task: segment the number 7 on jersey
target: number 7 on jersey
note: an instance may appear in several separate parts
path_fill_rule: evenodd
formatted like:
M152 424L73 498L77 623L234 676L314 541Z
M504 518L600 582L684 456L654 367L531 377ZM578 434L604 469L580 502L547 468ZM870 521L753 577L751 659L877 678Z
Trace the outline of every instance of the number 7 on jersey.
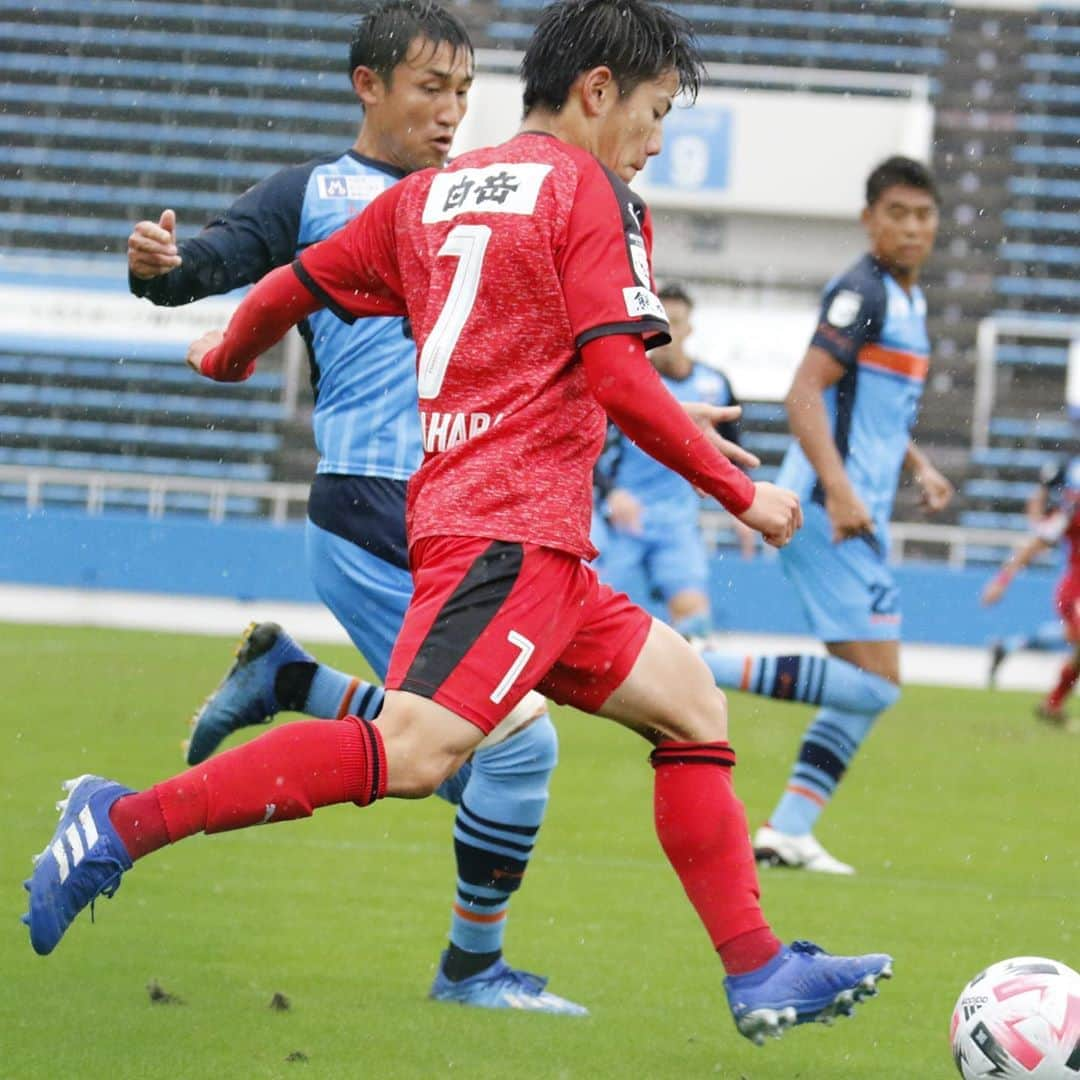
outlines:
M457 225L451 229L437 255L457 257L458 263L444 305L422 349L418 369L418 391L420 399L433 399L439 395L448 365L461 333L475 303L484 256L491 234L491 227L484 225Z

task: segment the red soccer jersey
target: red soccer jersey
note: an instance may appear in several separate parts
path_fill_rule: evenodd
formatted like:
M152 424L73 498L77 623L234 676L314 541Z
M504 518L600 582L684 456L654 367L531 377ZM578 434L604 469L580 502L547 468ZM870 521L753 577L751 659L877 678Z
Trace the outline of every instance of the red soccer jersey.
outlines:
M417 345L419 401L425 457L409 487L408 528L410 543L434 535L476 536L533 543L592 558L595 552L589 540L593 466L604 443L605 414L588 387L578 348L593 338L613 334L640 334L649 345L666 341L667 318L654 292L650 266L651 225L645 203L587 152L544 134L525 133L500 146L467 153L445 170L416 173L394 186L340 232L304 252L294 267L306 286L343 318L408 313Z

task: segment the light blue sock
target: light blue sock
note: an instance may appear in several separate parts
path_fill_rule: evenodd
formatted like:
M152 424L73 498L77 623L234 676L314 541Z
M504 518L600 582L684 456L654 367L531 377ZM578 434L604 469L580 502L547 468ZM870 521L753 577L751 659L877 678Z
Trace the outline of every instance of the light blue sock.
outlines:
M899 688L887 680L839 658L808 655L766 656L723 652L709 649L701 654L719 686L748 692L781 700L797 701L847 712L875 715L894 704L900 693Z
M460 949L476 954L501 951L506 925L505 917L511 894L520 887L547 804L549 778L557 762L558 742L554 726L546 713L524 729L491 748L478 751L472 759L453 828L458 877L449 940Z
M817 714L805 734L786 788L768 822L778 832L794 835L802 835L811 832L819 816L832 797L851 760L870 731L879 713L852 713L824 707ZM900 689L893 686L897 697Z
M384 697L383 687L360 680L320 663L316 667L303 709L304 714L314 717L333 719L340 715L355 715L368 720L374 720L381 710ZM342 709L347 693L350 697L347 706Z

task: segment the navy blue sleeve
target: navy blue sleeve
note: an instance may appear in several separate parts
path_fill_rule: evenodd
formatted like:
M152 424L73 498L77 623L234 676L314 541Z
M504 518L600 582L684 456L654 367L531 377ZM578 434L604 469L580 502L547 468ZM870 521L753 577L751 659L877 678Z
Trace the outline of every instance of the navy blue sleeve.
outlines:
M741 446L741 422L737 420L722 423L716 426L718 432L724 439ZM740 404L732 388L730 381L724 373L717 371L722 383L723 389L721 396L722 400L718 400L717 404L734 406Z
M852 367L862 346L879 339L885 319L887 302L884 283L872 259L867 255L847 272L829 284L824 293L817 327L811 341L811 345L821 348L846 368Z
M182 264L167 274L148 280L129 275L129 289L135 296L144 297L161 306L180 306L210 295L219 295L259 280L273 269L290 263L296 255L302 209L307 182L317 162L308 162L281 170L255 185L236 200L223 215L210 223L198 236L179 245Z

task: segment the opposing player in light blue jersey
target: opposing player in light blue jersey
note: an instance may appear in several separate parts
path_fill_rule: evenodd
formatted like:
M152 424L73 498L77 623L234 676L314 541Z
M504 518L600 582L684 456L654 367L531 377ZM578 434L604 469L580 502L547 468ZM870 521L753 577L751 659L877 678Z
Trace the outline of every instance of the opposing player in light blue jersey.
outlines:
M601 552L599 569L602 579L646 607L654 595L666 605L668 623L688 638L707 638L712 627L707 585L707 553L699 522L701 498L687 481L632 444L613 424L598 473L600 523L596 543ZM692 299L683 287L672 282L657 291L669 318L671 342L652 350L648 356L677 400L723 406L738 404L727 378L722 372L693 360L684 347L691 332ZM730 441L738 443L738 424L734 422L721 426L721 434Z
M257 184L193 239L176 246L174 212L166 210L158 222L140 222L129 239L130 287L135 294L162 305L178 305L254 282L344 225L389 186L412 171L444 164L465 109L473 72L473 52L466 30L455 16L424 0L388 0L360 19L351 42L348 71L365 115L355 144L341 154L283 169ZM385 677L391 650L412 594L405 534L405 487L422 458L413 342L403 318L371 318L349 323L322 309L299 327L308 349L315 400L313 430L320 457L309 500L306 533L309 570L318 593L380 678ZM580 1016L587 1010L545 990L545 979L513 969L501 958L507 906L526 869L548 801L548 781L557 759L557 737L542 698L531 693L439 793L458 806L453 835L458 875L449 942L430 993L433 998L489 1008L514 1008ZM228 734L243 726L267 722L279 711L298 711L317 717L376 716L382 706L382 689L318 663L274 623L250 627L223 682L196 716L187 756L191 765L208 757Z
M814 837L812 829L875 721L900 695L899 645L901 614L898 591L887 562L890 518L901 470L912 472L929 512L946 508L954 491L910 438L929 364L925 298L916 280L932 249L938 222L938 200L934 181L925 166L908 158L892 157L868 176L862 221L870 241L870 252L826 286L817 329L785 401L794 438L776 482L797 492L805 507L805 526L780 556L785 574L801 602L814 634L824 642L829 657L703 654L720 685L821 706L804 737L786 788L770 819L754 836L758 861L848 875L854 869L830 855Z

